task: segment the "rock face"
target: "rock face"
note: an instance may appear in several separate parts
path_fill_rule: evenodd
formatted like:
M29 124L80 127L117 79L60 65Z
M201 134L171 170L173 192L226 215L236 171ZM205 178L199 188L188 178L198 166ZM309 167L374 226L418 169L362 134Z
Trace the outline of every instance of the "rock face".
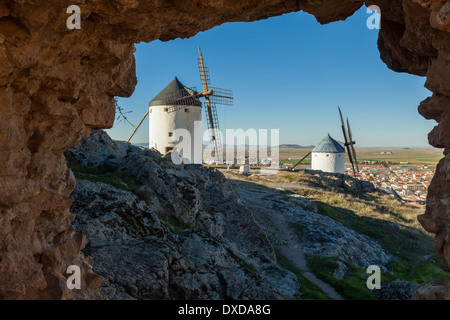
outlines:
M105 280L100 290L111 299L166 298L195 299L278 299L300 295L296 276L276 266L273 249L265 234L255 221L251 212L245 207L221 173L210 169L189 166L181 168L162 158L159 153L113 141L101 130L92 132L90 139L83 139L78 146L69 150L70 155L84 163L115 164L113 170L129 174L142 186L136 191L140 196L102 183L79 180L73 194L74 200L71 211L77 215L74 224L77 230L87 237L86 255L91 255L94 261L93 270Z
M360 0L321 0L287 1L277 0L209 1L203 0L175 1L101 0L93 2L77 1L82 13L81 30L68 30L66 26L68 4L64 1L42 1L2 0L0 4L0 256L0 298L33 298L38 299L55 298L97 297L97 282L79 253L84 239L75 236L71 223L74 217L69 212L74 181L67 169L62 152L88 135L91 129L112 127L114 119L114 96L130 96L136 83L134 52L134 43L159 39L164 41L180 37L188 37L228 21L252 21L299 10L303 10L314 15L321 24L347 18L364 4ZM435 119L438 123L428 137L433 146L445 148L445 158L440 162L430 188L426 214L419 218L425 229L436 234L436 249L444 267L450 267L449 217L450 173L450 137L448 128L450 121L450 18L448 2L443 0L376 0L366 3L379 5L382 13L382 27L379 37L379 48L382 60L394 71L405 72L427 77L426 86L434 94L420 105L419 111L426 119ZM82 264L86 290L80 293L66 291L64 270L71 264ZM448 289L445 298L450 298Z
M259 215L274 216L278 219L285 219L290 222L294 222L301 226L301 248L296 249L308 256L319 256L327 258L333 258L336 262L335 269L335 278L344 278L348 268L340 261L343 261L358 267L366 268L371 265L376 265L386 271L386 267L388 262L396 259L382 248L377 242L364 235L360 234L331 218L318 213L317 210L307 198L303 199L300 198L286 197L282 194L278 195L271 193L267 194L260 190L245 190L241 189L239 192L243 203Z
M412 300L412 292L417 285L412 284L408 282L396 280L382 285L381 289L375 291L377 299L382 300Z
M314 182L311 186L317 186L323 188L334 189L338 191L347 190L359 190L359 192L372 192L376 190L375 186L369 181L359 180L348 175L341 174L335 173L328 173L320 171L310 170L306 169L305 172L310 174L318 178Z

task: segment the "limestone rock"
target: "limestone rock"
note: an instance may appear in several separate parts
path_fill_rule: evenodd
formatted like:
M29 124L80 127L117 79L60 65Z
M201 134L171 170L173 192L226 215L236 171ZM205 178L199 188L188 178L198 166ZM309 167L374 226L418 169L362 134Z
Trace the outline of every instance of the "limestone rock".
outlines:
M75 147L68 149L68 154L75 159L79 160L84 165L90 167L96 167L103 166L107 160L111 160L124 157L129 151L138 148L126 143L117 143L112 140L104 130L93 130L88 139L82 139Z
M412 300L444 300L444 299L448 300L450 298L445 296L446 294L446 289L444 285L444 280L436 280L425 283L413 288L412 295Z
M273 249L265 234L256 223L251 212L244 207L221 173L211 169L186 166L184 170L164 160L152 151L138 148L117 158L118 169L131 175L142 185L137 195L102 183L79 180L73 193L74 201L70 209L76 214L74 225L88 239L84 254L92 256L94 262L93 271L105 279L99 290L112 299L166 299L170 298L193 299L280 299L286 296L294 297L299 295L299 286L295 275L278 267L275 262ZM119 143L100 133L95 133L86 141L81 141L79 146L70 150L72 155L88 164L106 165L108 150L120 150Z
M298 284L294 275L277 267L269 258L259 257L257 251L250 257L247 253L229 245L219 242L209 235L186 231L181 237L169 231L170 226L165 225L145 202L130 192L117 189L109 185L79 180L73 195L75 199L72 210L77 216L75 223L77 230L87 236L86 255L91 255L94 261L93 270L105 280L99 289L111 299L166 299L170 298L193 299L279 299L285 296L295 296L298 292Z
M405 281L396 280L391 282L387 283L381 285L381 289L374 289L375 294L378 300L412 300L412 290L417 286Z
M255 210L257 209L261 211L270 210L296 223L302 227L302 246L301 250L307 255L324 257L344 261L353 265L365 268L371 265L378 265L381 269L386 270L387 263L395 258L384 250L377 242L364 235L358 233L353 230L346 227L339 222L331 218L306 209L304 207L293 205L293 201L274 198L266 200L259 198L255 200L252 193L246 194L241 189L241 194L243 197L243 202ZM345 276L346 271L344 266L338 264L334 267L337 278Z

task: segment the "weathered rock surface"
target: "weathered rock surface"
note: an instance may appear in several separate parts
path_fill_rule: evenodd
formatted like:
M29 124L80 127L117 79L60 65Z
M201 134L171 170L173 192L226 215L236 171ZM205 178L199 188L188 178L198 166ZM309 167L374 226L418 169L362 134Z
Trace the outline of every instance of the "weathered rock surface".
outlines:
M354 190L360 192L372 192L376 190L373 184L368 181L361 180L355 179L348 175L332 173L328 173L320 171L312 170L305 170L305 173L308 173L319 179L315 179L311 185L313 187L317 186L321 188L334 189L338 191L347 190Z
M412 284L409 282L396 280L391 282L383 284L380 289L375 289L374 291L377 299L382 300L412 300L412 291L417 285Z
M262 229L256 224L250 211L240 203L239 199L220 173L209 169L193 167L187 167L183 170L162 158L155 152L138 148L131 148L120 158L120 152L126 144L113 141L101 131L93 131L90 138L69 151L71 155L88 163L103 164L111 160L109 155L114 154L118 170L129 173L142 184L139 197L128 191L121 190L105 184L79 180L73 194L74 200L71 210L76 214L75 227L79 232L87 237L87 248L83 251L94 259L93 271L105 279L100 290L112 299L165 298L174 297L184 299L280 299L286 296L299 296L299 287L295 276L276 265L273 249Z
M443 280L437 280L428 282L424 284L413 288L412 293L412 300L449 300L450 298L447 294L450 288L449 289L450 284L448 283L448 279Z
M326 216L317 213L310 209L311 205L305 200L301 202L296 198L286 197L282 195L265 194L261 191L258 192L240 187L239 192L243 203L253 210L258 211L260 215L274 216L277 219L285 219L288 221L297 223L301 228L301 245L296 250L310 256L320 256L346 262L356 266L366 268L371 265L376 265L385 270L387 263L395 258L384 250L377 242L364 235L358 233L346 227L339 222ZM336 278L344 277L347 269L345 265L337 263L335 273Z
M0 5L0 204L0 298L55 298L98 297L95 286L82 292L68 292L65 287L63 270L70 264L86 264L79 253L83 243L75 236L71 225L73 218L68 209L71 202L70 194L74 184L62 155L63 151L74 145L92 129L111 127L114 119L114 96L130 96L136 83L134 52L134 43L159 39L164 41L180 37L188 37L228 21L252 21L299 10L303 10L314 15L321 24L347 18L363 5L363 1L352 0L286 1L279 0L207 1L203 0L175 1L141 1L133 0L84 2L76 1L82 12L82 30L67 30L66 25L68 3L64 1L45 1L1 0ZM436 234L436 248L444 267L450 267L450 244L449 235L450 205L448 201L450 190L449 120L450 78L450 26L448 1L443 0L375 0L365 3L380 5L382 13L382 25L378 44L382 60L394 71L405 72L427 77L426 86L434 95L422 103L418 110L426 119L434 119L439 123L428 136L431 145L445 148L445 158L439 163L437 173L430 186L427 210L420 220L427 230ZM86 279L94 277L85 271Z
M90 133L89 139L83 139L75 146L67 150L68 154L80 161L84 166L93 167L99 167L104 165L108 160L112 160L126 156L128 151L135 150L133 151L139 150L139 148L125 143L115 143L104 130L95 130Z

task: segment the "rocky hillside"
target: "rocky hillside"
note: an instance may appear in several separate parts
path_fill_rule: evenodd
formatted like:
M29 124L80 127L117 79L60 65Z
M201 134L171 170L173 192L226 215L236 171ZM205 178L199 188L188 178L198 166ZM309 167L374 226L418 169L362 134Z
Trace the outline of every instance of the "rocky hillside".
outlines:
M74 200L70 211L76 214L75 228L88 238L83 253L93 265L93 272L103 277L100 291L111 299L398 299L411 299L412 289L416 284L447 276L439 267L433 254L433 241L419 226L416 218L419 212L408 208L386 194L378 191L370 183L359 181L347 176L308 171L295 173L281 172L274 176L241 175L231 170L219 170L193 165L175 165L169 160L170 154L163 156L155 151L112 140L104 131L98 130L65 153L68 163L76 177L77 184L72 195ZM366 288L367 268L371 265L378 265L382 271L382 290L372 292Z
M82 30L66 30L68 2L60 1L37 1L9 0L0 2L0 114L0 144L2 149L0 172L0 238L2 245L0 249L0 299L63 299L76 296L65 289L63 269L72 264L84 264L79 258L79 240L73 233L71 215L69 211L72 180L62 154L93 129L110 128L114 121L114 96L128 97L133 93L136 83L135 43L186 38L227 22L253 21L302 10L315 16L320 24L346 19L364 5L364 0L319 0L291 1L277 0L257 1L253 0L231 1L152 1L120 0L76 1L82 12ZM450 35L449 2L444 0L374 0L369 3L379 5L382 13L378 44L381 58L390 69L427 77L425 87L434 93L420 104L419 111L424 118L436 120L437 124L429 134L429 144L439 148L446 148L445 158L440 161L436 174L429 188L426 213L419 218L425 229L434 234L437 253L444 266L450 267L450 202L445 200L450 196L450 136L449 131L450 105ZM79 293L78 298L97 298L96 282L83 278L88 290ZM450 278L440 283L440 290L450 287ZM422 298L433 298L435 291L429 290ZM450 288L445 297L450 300Z
M313 299L324 298L320 293L319 288L330 297L349 299L409 299L423 296L423 292L433 289L436 299L442 299L444 295L442 288L438 289L439 280L450 276L442 267L434 251L434 243L432 237L420 225L416 217L424 211L404 204L386 193L375 188L371 183L357 180L347 175L322 173L318 171L302 170L298 172L280 171L275 175L262 176L256 172L247 176L241 175L235 170L221 170L239 194L243 203L253 212L256 220L266 233L275 249L280 264L297 275L305 292L305 277L317 286L310 287L307 296ZM381 267L381 290L369 291L366 286L367 267L373 264ZM433 281L428 285L416 286L427 281Z
M274 251L266 235L255 221L252 212L243 205L231 186L219 171L196 166L176 166L156 152L112 140L104 131L93 131L90 137L68 151L66 156L77 178L77 185L72 195L75 199L70 211L76 214L75 224L77 231L87 236L87 243L83 253L93 258L93 271L104 279L100 290L111 299L150 299L154 298L209 299L281 299L287 297L295 298L300 295L299 284L293 274L277 266Z

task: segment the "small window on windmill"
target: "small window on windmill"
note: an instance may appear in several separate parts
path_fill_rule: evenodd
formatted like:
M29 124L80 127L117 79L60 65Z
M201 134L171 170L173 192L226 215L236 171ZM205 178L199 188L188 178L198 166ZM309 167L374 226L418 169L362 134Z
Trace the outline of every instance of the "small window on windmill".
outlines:
M184 111L187 112L188 112L188 108L185 108Z
M326 157L329 157L329 154L326 154Z
M172 137L173 136L173 132L168 132L168 137Z
M168 112L168 108L166 106L164 109L164 112Z

